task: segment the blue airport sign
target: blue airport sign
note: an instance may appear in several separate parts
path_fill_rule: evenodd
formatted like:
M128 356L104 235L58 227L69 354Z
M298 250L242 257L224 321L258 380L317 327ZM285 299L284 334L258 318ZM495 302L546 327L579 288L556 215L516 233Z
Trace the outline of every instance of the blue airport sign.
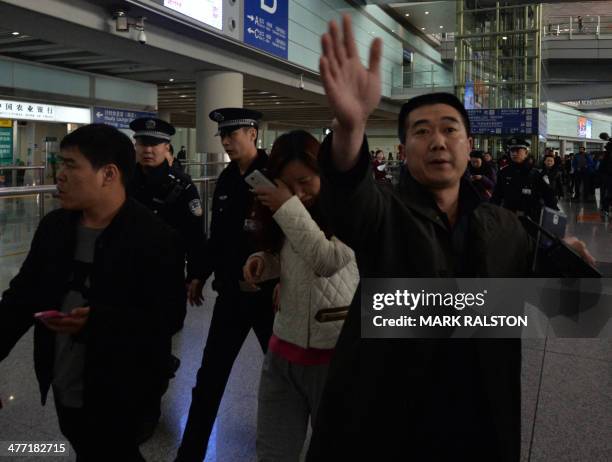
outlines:
M288 0L249 0L244 3L244 41L245 43L261 50L288 60Z
M136 118L147 117L157 117L157 113L127 110L103 107L94 107L92 120L93 119L94 123L100 123L110 125L120 129L129 129L129 123Z
M472 134L477 135L537 135L539 127L538 109L526 108L520 108L516 109L473 109L467 111L469 116Z

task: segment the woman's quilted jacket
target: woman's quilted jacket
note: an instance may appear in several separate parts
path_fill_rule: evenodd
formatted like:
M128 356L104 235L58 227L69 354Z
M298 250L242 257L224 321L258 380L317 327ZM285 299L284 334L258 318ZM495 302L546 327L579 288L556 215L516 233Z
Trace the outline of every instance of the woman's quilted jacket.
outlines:
M278 209L273 216L285 235L285 240L280 253L280 263L278 256L267 252L255 253L266 261L261 280L271 279L280 276L280 308L276 315L273 328L275 335L281 339L304 348L330 349L334 347L344 320L327 321L319 315L317 321L317 313L332 308L349 307L359 281L359 276L354 253L349 247L335 237L327 238L297 196L293 196Z

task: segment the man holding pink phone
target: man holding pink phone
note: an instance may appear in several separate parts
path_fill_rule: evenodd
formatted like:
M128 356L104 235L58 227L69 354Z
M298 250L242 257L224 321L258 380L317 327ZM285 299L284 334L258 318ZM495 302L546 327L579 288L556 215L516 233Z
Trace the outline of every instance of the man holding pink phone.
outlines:
M153 401L159 397L159 391L167 379L165 363L171 351L171 337L182 327L186 306L184 283L184 250L176 233L142 205L127 197L126 188L135 166L134 146L127 136L107 125L93 124L76 129L61 141L57 181L61 209L50 212L41 220L25 262L0 299L0 361L7 357L21 336L34 326L34 361L43 406L52 387L61 432L71 443L79 461L144 461L138 447L138 432Z

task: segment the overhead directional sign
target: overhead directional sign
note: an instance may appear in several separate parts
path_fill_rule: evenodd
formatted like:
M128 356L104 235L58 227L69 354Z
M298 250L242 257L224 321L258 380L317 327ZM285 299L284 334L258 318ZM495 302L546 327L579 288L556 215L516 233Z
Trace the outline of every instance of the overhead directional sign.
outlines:
M285 59L288 59L288 0L249 0L244 3L244 42L259 49L275 55Z
M129 123L136 118L147 117L157 117L157 114L152 112L145 112L103 107L94 107L93 112L93 117L94 123L100 123L110 125L120 129L125 129L129 128Z
M519 108L515 109L476 109L468 110L472 134L479 135L537 135L539 126L538 119L538 109L526 108Z

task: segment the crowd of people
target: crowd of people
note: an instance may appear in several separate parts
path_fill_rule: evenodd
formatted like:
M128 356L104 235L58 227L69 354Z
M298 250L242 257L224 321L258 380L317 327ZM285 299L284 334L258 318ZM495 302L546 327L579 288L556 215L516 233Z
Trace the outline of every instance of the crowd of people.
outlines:
M546 148L540 165L537 164L534 157L528 153L529 143L521 138L521 145L512 145L514 139L506 140L506 154L499 153L496 162L489 151L473 150L470 154L470 161L466 173L482 198L491 201L498 182L498 173L504 172L500 178L507 178L509 170L504 170L509 166L515 177L512 185L508 182L497 187L496 202L502 204L499 196L503 190L508 190L510 194L523 195L523 191L528 191L522 202L526 203L521 209L527 213L529 208L533 209L532 216L536 220L542 205L557 209L556 203L561 200L591 202L596 201L596 190L599 190L599 208L604 218L608 218L612 201L612 145L604 150L588 153L584 147L579 148L578 154L566 154L563 158L551 148ZM372 151L372 167L375 180L383 184L391 183L392 171L389 163L385 161L383 150ZM523 183L519 184L515 178L525 177ZM525 189L524 181L532 185ZM521 169L515 169L519 164Z
M408 453L416 460L480 460L515 461L520 458L521 340L364 340L360 338L361 285L362 278L530 277L535 243L516 216L535 213L534 204L556 207L550 177L528 165L526 140L509 139L510 164L497 169L487 152L473 151L468 113L454 94L436 93L415 97L403 105L397 122L403 168L398 188L382 187L373 176L365 124L380 101L381 40L373 41L368 69L359 58L349 17L343 17L343 34L333 21L322 40L321 76L334 119L333 130L322 143L301 129L278 137L269 155L257 147L259 112L246 109L220 108L209 113L230 163L219 177L213 197L210 234L203 233L202 204L191 179L175 166L169 153L173 126L156 118L134 120L134 141L110 126L94 124L79 128L61 140L57 179L61 208L44 216L33 239L28 257L0 300L0 361L7 357L20 338L34 326L34 359L43 405L51 388L61 429L81 461L143 461L138 445L150 435L160 415L160 402L180 361L172 355L171 338L182 329L187 305L202 305L204 283L214 274L212 286L217 295L183 435L176 462L202 461L231 369L249 331L254 330L265 357L259 385L256 448L258 461L298 461L310 424L313 432L307 462L339 460L395 460ZM565 241L590 263L595 263L582 242L569 238ZM253 188L246 180L260 180Z

